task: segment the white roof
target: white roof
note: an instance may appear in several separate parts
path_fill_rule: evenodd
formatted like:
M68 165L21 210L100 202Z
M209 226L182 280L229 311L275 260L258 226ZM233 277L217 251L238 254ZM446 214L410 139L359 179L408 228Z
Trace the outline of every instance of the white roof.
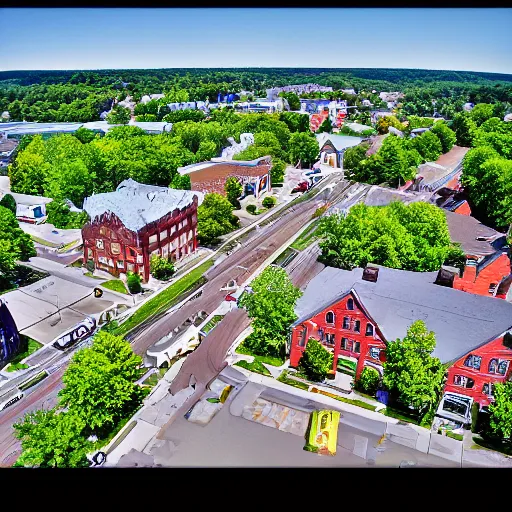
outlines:
M179 190L163 187L141 184L129 178L120 183L115 192L96 194L85 199L83 208L93 220L107 212L114 213L130 231L137 232L146 225L163 217L176 209L183 209L193 202L194 196L197 196L200 205L203 199L203 194L197 191Z
M202 162L204 163L192 164L184 167L178 168L178 171L180 175L184 175L207 168L213 165L215 165L215 162Z

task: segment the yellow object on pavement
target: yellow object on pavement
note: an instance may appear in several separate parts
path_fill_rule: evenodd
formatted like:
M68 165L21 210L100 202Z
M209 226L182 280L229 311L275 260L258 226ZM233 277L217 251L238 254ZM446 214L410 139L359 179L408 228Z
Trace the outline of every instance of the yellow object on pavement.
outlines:
M307 435L307 441L304 450L309 451L323 455L329 455L333 456L336 454L337 440L337 436L340 414L338 411L330 410L312 411L310 418L310 424Z

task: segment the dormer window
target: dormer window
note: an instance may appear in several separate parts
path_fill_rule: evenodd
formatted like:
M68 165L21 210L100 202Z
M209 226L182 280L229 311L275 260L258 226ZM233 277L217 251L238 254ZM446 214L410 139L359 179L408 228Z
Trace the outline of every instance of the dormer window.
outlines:
M334 324L334 313L332 311L328 311L326 315L326 323L330 324Z
M373 336L374 332L374 328L372 324L368 323L367 322L365 334L367 336Z
M479 370L481 365L481 357L470 354L466 358L464 362L464 366L470 367Z
M352 298L349 298L347 302L347 309L350 310L354 310L354 302Z

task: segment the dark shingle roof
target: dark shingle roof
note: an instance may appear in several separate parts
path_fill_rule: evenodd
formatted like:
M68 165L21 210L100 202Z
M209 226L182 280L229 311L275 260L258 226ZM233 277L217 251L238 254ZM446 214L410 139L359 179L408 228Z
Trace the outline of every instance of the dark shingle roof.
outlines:
M500 335L512 327L512 304L504 300L472 294L433 284L437 276L437 272L424 273L404 271L380 267L377 283L362 281L363 269L359 268L349 271L327 267L312 280L297 303L295 310L299 318L294 325L303 322L336 302L352 289L365 308L379 327L387 341L405 337L409 326L416 320L423 320L429 329L435 332L437 343L433 355L440 358L442 362L449 362L459 358L489 340Z

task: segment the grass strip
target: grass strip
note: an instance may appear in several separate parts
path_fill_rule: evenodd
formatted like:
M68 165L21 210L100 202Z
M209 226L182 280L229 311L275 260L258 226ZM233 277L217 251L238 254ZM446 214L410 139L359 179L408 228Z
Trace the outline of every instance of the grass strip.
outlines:
M283 365L285 361L283 359L271 356L263 356L255 354L241 343L236 349L235 352L241 354L253 356L257 361L274 366L278 367Z
M129 294L122 280L110 280L101 284L102 287L110 290L124 294Z
M473 442L481 448L495 451L512 457L512 443L499 440L488 439L484 439L480 437L473 436Z
M31 239L35 242L41 245L46 246L52 248L58 248L60 244L53 243L35 236L34 235L30 235Z
M115 329L114 334L123 336L142 323L151 317L171 307L176 298L194 286L208 269L213 265L213 261L210 259L174 283L155 297L149 300L143 305L123 323L119 327Z
M386 416L391 417L393 418L420 426L420 421L417 419L409 415L404 414L401 412L388 406L380 411L381 412Z
M268 376L271 376L271 374L267 368L260 362L256 360L251 363L248 362L244 360L242 360L235 363L235 366L238 366L246 369L253 372Z
M320 219L318 219L310 225L293 243L290 247L299 251L303 251L319 238L315 235L319 228L318 223L319 225Z
M74 246L77 245L78 247L79 243L79 240L75 240L71 242L70 242L59 248L57 252L59 253L63 253L66 252Z
M280 375L277 380L280 382L296 387L300 389L307 390L309 389L309 385L303 382L292 379L289 378L287 370L284 370Z
M48 376L48 373L44 370L38 374L31 379L23 383L19 386L20 391L24 391L34 386Z
M204 333L207 334L223 319L223 315L216 315L200 330Z
M42 347L43 345L30 337L26 337L27 341L27 348L25 351L18 354L10 361L11 365L15 365L19 363L23 360ZM14 371L12 370L6 370L9 371ZM24 335L19 335L22 337Z

